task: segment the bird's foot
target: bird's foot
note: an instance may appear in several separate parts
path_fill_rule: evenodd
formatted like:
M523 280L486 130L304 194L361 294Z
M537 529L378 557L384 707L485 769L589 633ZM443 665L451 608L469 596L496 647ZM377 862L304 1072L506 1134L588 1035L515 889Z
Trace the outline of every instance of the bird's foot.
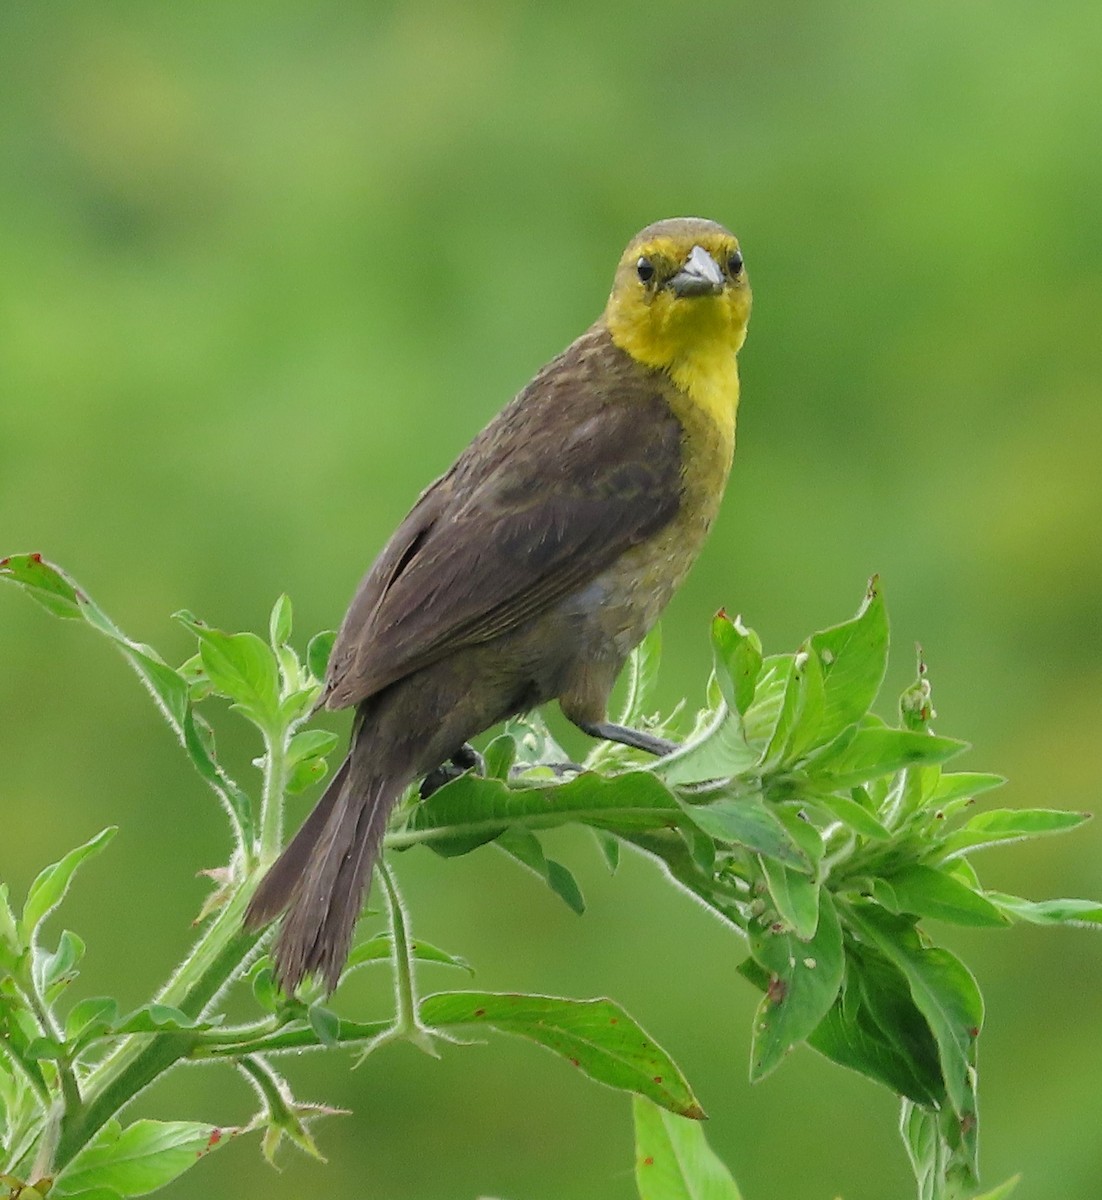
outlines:
M679 743L644 731L608 722L592 723L584 723L579 722L578 726L586 733L593 737L615 742L660 757L667 755L680 748Z
M420 786L419 795L422 800L428 799L432 794L448 783L473 769L479 774L485 774L485 764L482 756L470 744L464 744L447 761L425 775Z

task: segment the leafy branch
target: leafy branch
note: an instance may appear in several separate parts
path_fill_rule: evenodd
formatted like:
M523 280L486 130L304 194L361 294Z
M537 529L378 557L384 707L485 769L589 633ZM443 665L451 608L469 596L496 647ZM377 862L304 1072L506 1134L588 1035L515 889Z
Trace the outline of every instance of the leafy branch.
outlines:
M494 842L580 913L585 900L571 872L544 852L542 834L565 823L588 825L611 869L626 845L657 861L671 881L707 904L738 936L747 953L740 972L763 993L751 1031L750 1077L762 1080L800 1043L890 1088L902 1104L901 1130L922 1200L965 1200L979 1193L976 1049L984 1017L980 992L964 963L929 938L925 919L998 928L1018 922L1102 925L1102 905L1082 900L1032 901L983 888L971 859L989 846L1074 829L1087 815L1042 809L976 811L977 801L1002 783L1000 776L945 769L966 744L933 733L929 679L922 661L893 726L871 712L886 670L889 626L875 580L854 619L812 635L795 653L765 656L755 634L721 612L711 624L714 669L695 720L651 712L660 643L653 633L631 659L622 721L683 738L680 750L656 763L620 746L598 745L579 768L570 767L538 715L511 722L485 748L486 775L460 777L422 801L412 790L395 812L385 844L394 851L420 844L451 857ZM465 1040L487 1028L543 1045L598 1082L636 1094L637 1142L651 1148L636 1171L643 1200L677 1200L697 1175L725 1200L739 1194L693 1123L705 1113L675 1062L613 1001L457 991L420 995L416 974L424 962L469 971L464 961L415 937L393 871L379 870L387 917L355 947L343 974L388 964L396 982L393 1014L354 1019L337 1013L312 983L290 998L277 991L262 937L242 933L241 916L261 874L280 849L284 800L324 777L336 736L304 727L319 691L333 635L318 634L300 657L292 645L292 609L285 596L273 608L267 636L219 631L185 612L177 617L197 640L195 654L175 669L150 647L129 640L70 578L35 554L0 560L0 574L62 619L83 621L111 640L137 674L230 822L234 850L200 916L202 928L189 955L151 1001L125 1016L109 996L66 1002L85 944L70 930L48 945L42 926L62 901L77 870L109 843L108 829L39 874L18 917L0 885L0 1174L12 1194L116 1200L157 1190L231 1136L257 1130L270 1159L284 1138L316 1155L311 1122L335 1110L296 1101L271 1059L300 1049L349 1047L365 1057L386 1041L403 1038L434 1054L437 1041ZM261 1102L256 1117L240 1128L119 1118L145 1086L167 1071L197 1059L229 1062ZM198 708L223 701L254 726L262 748L258 788L239 785L220 764L210 723ZM231 992L251 995L252 1018L227 1024L221 1002ZM677 1170L645 1169L673 1157Z

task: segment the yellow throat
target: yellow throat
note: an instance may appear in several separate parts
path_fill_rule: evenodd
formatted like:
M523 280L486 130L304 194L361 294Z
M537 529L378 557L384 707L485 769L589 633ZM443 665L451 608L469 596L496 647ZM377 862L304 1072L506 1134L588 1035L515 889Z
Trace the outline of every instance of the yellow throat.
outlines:
M712 294L684 295L669 286L696 246L709 253L720 272L738 250L737 240L719 226L706 231L693 226L647 239L641 237L625 250L604 315L614 343L642 365L667 372L677 391L672 404L678 416L685 420L691 410L707 417L733 452L739 389L737 354L744 341L750 312L750 291L743 272L725 275L723 286ZM652 280L640 279L639 263L655 266Z

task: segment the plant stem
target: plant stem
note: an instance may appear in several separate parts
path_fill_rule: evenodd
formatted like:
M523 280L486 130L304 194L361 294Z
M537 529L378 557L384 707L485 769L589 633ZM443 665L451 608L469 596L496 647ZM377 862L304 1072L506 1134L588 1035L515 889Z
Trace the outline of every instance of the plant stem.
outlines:
M81 1096L75 1072L68 1055L57 1058L57 1073L61 1090L60 1100L55 1100L47 1091L42 1098L47 1111L45 1123L38 1149L34 1171L37 1176L49 1174L56 1141L60 1130L63 1115L74 1115L81 1108ZM28 965L25 979L21 987L22 994L39 1025L43 1035L63 1043L63 1036L39 990L34 968Z
M279 1077L262 1059L250 1056L243 1056L236 1063L241 1072L254 1082L264 1100L270 1108L281 1104L284 1098L281 1094Z
M123 1044L121 1054L111 1060L117 1068L89 1098L85 1107L71 1118L67 1113L62 1123L54 1161L55 1170L60 1170L86 1145L102 1126L142 1090L188 1053L194 1041L195 1034L181 1032L152 1035L130 1035Z
M259 855L261 865L266 866L275 860L281 848L282 838L284 798L287 770L286 754L289 741L289 727L282 723L277 729L265 729L264 736L266 751L264 765L263 789L261 802Z
M386 895L392 933L392 958L395 976L396 1009L395 1024L398 1030L406 1032L416 1024L417 1004L415 992L415 968L409 946L406 925L406 915L400 893L393 877L385 862L380 861L377 868Z
M302 1024L255 1036L252 1040L230 1041L218 1041L216 1032L198 1034L188 1056L193 1060L216 1058L236 1058L243 1055L259 1053L275 1053L325 1048L312 1028ZM373 1042L394 1029L392 1021L357 1022L340 1019L332 1040L335 1045L356 1046Z
M377 869L386 897L391 929L396 1008L394 1022L390 1030L365 1050L365 1055L385 1040L403 1038L412 1042L427 1053L436 1056L436 1050L430 1033L419 1021L415 974L415 964L410 945L407 928L407 917L401 895L396 882L386 862L380 859Z
M91 1074L86 1081L85 1102L76 1112L67 1112L63 1119L54 1163L58 1169L70 1161L104 1124L156 1078L190 1053L199 1034L184 1030L152 1034L131 1034ZM238 890L202 935L176 973L158 996L156 1002L178 1008L192 1019L198 1019L225 984L236 974L259 939L259 935L242 933L241 918L252 889L247 884Z

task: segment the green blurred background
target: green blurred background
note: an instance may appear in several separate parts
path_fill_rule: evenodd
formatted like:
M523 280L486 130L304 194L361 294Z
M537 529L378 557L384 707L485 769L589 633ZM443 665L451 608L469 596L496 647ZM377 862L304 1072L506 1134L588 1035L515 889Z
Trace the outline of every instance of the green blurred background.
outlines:
M167 615L185 605L223 628L260 628L277 593L291 592L302 634L336 624L360 574L418 492L527 378L599 313L621 245L642 224L690 212L726 222L741 236L757 300L744 364L739 453L723 513L702 561L666 616L663 702L698 695L709 664L707 617L721 605L742 613L776 651L853 612L871 571L882 573L896 647L883 712L910 675L916 638L929 656L940 732L972 740L967 767L1009 774L1006 803L1097 808L1102 768L1102 403L1102 237L1102 13L1096 0L768 5L714 3L158 4L4 4L0 20L0 553L37 549L72 572L130 633L182 658L188 641ZM554 846L582 878L590 909L581 920L490 848L450 863L418 850L398 860L419 933L476 963L480 987L615 996L682 1062L712 1117L707 1131L752 1200L882 1200L911 1194L890 1095L802 1050L758 1088L746 1083L752 990L735 975L742 947L636 857L610 881L581 832ZM54 622L11 589L0 592L0 873L20 894L39 867L110 822L123 831L78 883L68 916L91 946L80 990L137 1004L183 953L205 885L194 877L228 848L222 819L125 666L89 631ZM503 1041L430 1059L399 1045L350 1074L343 1055L290 1063L301 1093L355 1110L318 1130L329 1166L290 1156L277 1176L242 1139L184 1178L167 1196L361 1197L365 1200L625 1200L632 1196L629 1104L529 1046ZM1098 1200L1102 1182L1102 943L1086 931L1017 929L975 935L938 930L973 965L990 1005L982 1049L983 1159L988 1183L1024 1169L1022 1200ZM1031 896L1102 895L1102 833L991 853L986 881ZM252 1097L227 1070L183 1071L140 1101L151 1115L241 1121ZM230 726L222 738L243 773L256 748ZM428 988L455 982L425 969Z

